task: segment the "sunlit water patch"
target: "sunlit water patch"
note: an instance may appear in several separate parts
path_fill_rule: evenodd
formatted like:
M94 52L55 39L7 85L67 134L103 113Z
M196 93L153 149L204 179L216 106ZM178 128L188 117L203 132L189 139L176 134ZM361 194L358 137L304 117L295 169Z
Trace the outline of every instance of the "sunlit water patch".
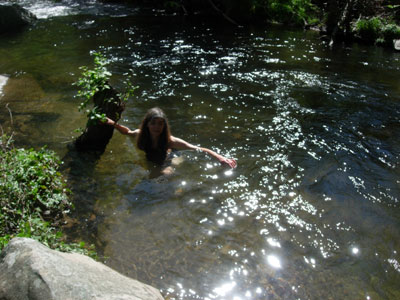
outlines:
M18 4L32 13L39 19L47 19L47 18L82 14L97 15L104 15L118 17L131 15L138 11L137 9L124 5L118 5L114 4L108 5L95 0L84 1L82 0L61 0L57 1L51 0L43 0L39 1L31 0L4 0L2 4Z

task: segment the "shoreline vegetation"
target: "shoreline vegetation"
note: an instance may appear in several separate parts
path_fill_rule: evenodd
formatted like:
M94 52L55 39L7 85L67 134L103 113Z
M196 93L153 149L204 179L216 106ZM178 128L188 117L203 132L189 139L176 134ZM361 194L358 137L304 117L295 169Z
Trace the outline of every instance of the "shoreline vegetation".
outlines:
M61 162L54 152L45 148L38 149L40 150L17 148L13 146L12 136L7 136L3 131L0 140L0 251L15 237L25 237L35 239L50 248L64 252L75 252L89 256L96 259L97 255L93 246L87 246L84 242L76 243L65 242L65 236L61 231L63 218L74 207L68 198L69 191L61 174L58 170Z
M158 10L168 14L187 16L200 16L207 20L218 20L240 26L256 25L281 24L293 27L316 30L321 33L321 38L326 39L332 47L336 43L347 42L356 42L393 48L395 40L400 39L400 0L334 0L330 1L322 0L239 0L235 1L227 0L101 0L102 2L135 4Z

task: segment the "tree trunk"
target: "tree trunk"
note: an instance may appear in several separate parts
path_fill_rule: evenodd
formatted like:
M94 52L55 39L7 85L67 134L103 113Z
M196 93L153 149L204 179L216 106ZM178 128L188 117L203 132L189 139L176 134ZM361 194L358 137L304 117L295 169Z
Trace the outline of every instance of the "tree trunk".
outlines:
M331 13L329 14L336 15L334 23L333 29L331 32L331 37L329 45L332 46L339 39L345 39L348 37L350 29L351 15L355 1L353 0L347 0L344 4L343 8L339 5L335 7L336 13L329 12ZM339 0L336 4L340 4ZM328 32L330 31L328 28Z

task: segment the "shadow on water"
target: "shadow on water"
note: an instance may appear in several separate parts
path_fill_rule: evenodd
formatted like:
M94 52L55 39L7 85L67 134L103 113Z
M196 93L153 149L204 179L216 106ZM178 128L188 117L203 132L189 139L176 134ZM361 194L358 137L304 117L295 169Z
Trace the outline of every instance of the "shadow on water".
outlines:
M100 193L99 183L95 177L95 170L103 152L101 151L78 151L75 147L74 143L67 144L67 151L62 159L63 163L60 169L62 173L67 175L66 179L68 183L68 187L71 191L70 198L74 206L72 211L65 220L64 230L69 237L79 236L79 240L84 240L90 244L94 245L99 249L105 247L97 240L98 232L98 226L104 221L101 213L97 213L95 208L97 199L101 197ZM102 257L102 251L98 250L99 257Z
M67 145L68 151L62 159L63 163L61 169L64 174L68 174L67 180L73 195L76 208L78 213L85 211L93 211L94 203L92 201L96 198L94 196L97 192L97 184L93 177L94 170L103 152L89 151L84 152L82 151L77 151L72 143Z

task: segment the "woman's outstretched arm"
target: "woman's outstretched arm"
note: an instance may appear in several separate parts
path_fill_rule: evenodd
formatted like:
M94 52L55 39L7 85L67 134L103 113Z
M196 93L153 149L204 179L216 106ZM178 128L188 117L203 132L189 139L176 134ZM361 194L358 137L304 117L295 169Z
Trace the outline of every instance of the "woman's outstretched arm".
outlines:
M236 168L237 164L235 160L226 158L223 156L207 148L195 146L179 138L171 136L170 148L172 148L180 150L195 150L204 152L216 159L223 165L227 165L232 168Z
M139 131L139 129L133 130L133 131L127 127L119 124L116 122L107 117L106 118L106 122L105 120L104 124L112 126L120 132L121 134L128 135L135 137L138 135Z

